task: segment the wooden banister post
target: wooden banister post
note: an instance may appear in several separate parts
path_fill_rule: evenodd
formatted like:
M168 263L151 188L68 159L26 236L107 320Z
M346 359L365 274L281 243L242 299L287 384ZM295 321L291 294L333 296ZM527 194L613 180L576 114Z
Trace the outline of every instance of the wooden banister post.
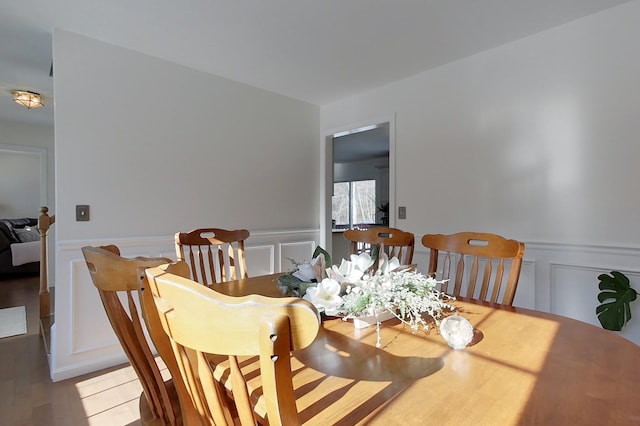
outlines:
M38 230L40 237L40 278L39 299L40 319L46 318L51 315L51 310L48 277L48 244L47 235L50 227L55 221L55 216L48 216L48 207L42 206L40 209L40 214L38 218Z

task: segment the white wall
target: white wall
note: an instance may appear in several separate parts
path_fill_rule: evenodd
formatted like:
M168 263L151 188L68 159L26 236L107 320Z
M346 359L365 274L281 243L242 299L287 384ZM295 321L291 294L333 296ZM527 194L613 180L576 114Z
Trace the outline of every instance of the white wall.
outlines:
M56 141L59 208L57 220L59 240L96 237L155 236L209 224L230 228L249 226L255 229L279 229L318 226L318 204L319 148L316 143L319 126L319 108L315 106L69 33L59 31L54 34L56 113ZM75 204L90 204L92 221L82 223L75 222ZM92 104L82 103L87 96Z
M420 236L426 233L449 233L467 230L492 232L525 241L535 288L531 307L571 315L593 323L594 291L600 270L622 268L631 275L635 288L640 290L640 227L638 223L640 169L637 164L640 157L640 106L638 41L640 37L640 1L635 1L586 18L323 107L321 113L322 138L330 130L375 117L396 114L396 163L395 206L407 206L407 220L397 220L396 225ZM637 327L631 339L640 343L640 333ZM640 306L634 306L634 320L640 317ZM593 253L603 254L596 263ZM563 274L555 273L561 263ZM593 306L573 306L584 302Z
M81 246L114 243L127 246L126 255L167 255L173 253L173 233L198 227L247 228L255 235L261 231L273 231L265 243L272 258L247 261L262 265L258 272L280 270L281 246L300 243L307 251L317 240L319 209L319 108L315 106L63 31L55 31L54 46L56 110L55 119L57 183L56 297L51 364L52 375L56 380L123 361L122 353L105 320L102 306L90 282L80 251ZM90 222L75 222L76 204L90 204ZM250 237L248 245L256 245Z
M41 172L40 167L41 163L40 156L36 153L3 151L0 145L0 217L7 218L37 217L40 206Z
M322 129L329 128L383 114L396 114L397 203L407 206L407 219L402 225L416 230L449 232L465 228L495 231L529 240L593 243L640 244L637 209L640 205L639 176L640 92L638 85L640 58L635 52L640 34L640 2L633 2L573 23L433 70L322 108Z
M4 218L25 217L37 218L41 204L50 207L50 213L55 213L54 185L54 147L53 126L28 124L14 121L0 120L0 150L4 160L9 162L0 166L0 217ZM46 187L41 189L41 171L40 158L43 154L45 161L45 171L46 176L42 176ZM12 193L10 202L5 199L5 194L10 193L13 189L18 189L18 193ZM27 187L22 184L17 188L15 182L23 182ZM33 169L33 162L38 162L35 169ZM28 166L23 162L29 162ZM16 176L17 172L21 176Z

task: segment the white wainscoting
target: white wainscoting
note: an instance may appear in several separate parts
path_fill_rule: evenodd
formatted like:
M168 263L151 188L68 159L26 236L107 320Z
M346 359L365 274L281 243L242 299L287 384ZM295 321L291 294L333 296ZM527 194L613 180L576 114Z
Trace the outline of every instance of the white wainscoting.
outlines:
M83 245L117 244L125 257L146 256L175 258L172 237L117 240L58 242L57 247L55 322L52 332L51 375L53 380L60 380L126 362L126 358L108 322L98 295L92 284L80 250ZM597 303L598 284L597 275L617 269L629 276L633 288L640 291L640 249L633 247L593 246L525 242L526 250L519 285L514 303L515 306L558 314L600 326L595 314ZM319 241L319 230L288 230L273 232L253 232L245 247L249 272L253 276L290 270L292 265L289 259L308 260ZM640 301L632 305L633 318L620 335L640 345ZM414 259L420 271L426 271L428 260L428 249L416 247Z
M172 235L165 237L112 240L70 241L57 242L56 246L57 254L55 308L55 321L51 333L52 338L50 361L51 380L57 381L127 362L126 357L108 321L98 294L91 281L81 250L83 246L94 246L114 244L120 248L122 256L127 257L143 256L148 257L167 257L175 260L174 240ZM319 240L319 230L288 230L284 231L253 231L246 243L246 255L249 274L255 276L290 270L293 266L288 259L300 261L309 260Z
M640 292L640 248L634 247L577 245L525 242L525 253L518 288L514 302L515 306L557 314L592 324L601 327L594 311L598 303L598 275L617 270L628 276L634 289ZM635 343L640 345L640 301L631 304L632 318L619 334ZM429 250L421 246L416 248L413 261L418 264L418 270L425 272L428 268Z

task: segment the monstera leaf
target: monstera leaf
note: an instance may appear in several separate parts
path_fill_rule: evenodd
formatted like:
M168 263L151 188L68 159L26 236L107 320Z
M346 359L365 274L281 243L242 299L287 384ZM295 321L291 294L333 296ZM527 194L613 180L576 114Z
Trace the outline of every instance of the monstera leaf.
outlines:
M629 280L625 275L617 271L612 271L610 275L602 274L597 277L600 281L599 288L601 291L598 295L598 299L601 303L596 309L596 314L603 328L615 331L620 331L625 324L631 319L631 314L630 303L637 299L637 292L630 287Z

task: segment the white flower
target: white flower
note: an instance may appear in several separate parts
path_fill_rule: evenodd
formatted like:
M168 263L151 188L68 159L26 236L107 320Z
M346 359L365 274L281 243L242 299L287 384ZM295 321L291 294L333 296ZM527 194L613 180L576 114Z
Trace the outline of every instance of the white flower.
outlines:
M401 265L397 257L389 259L386 253L380 252L377 264L377 269L374 273L370 272L375 262L368 252L350 256L350 260L342 260L340 266L327 266L325 261L327 254L324 250L315 250L321 254L307 263L296 264L296 272L279 277L278 282L280 286L287 294L302 297L312 303L319 311L331 316L342 314L352 318L376 315L387 312L393 315L414 331L428 330L430 325L438 326L445 310L454 311L455 307L446 302L455 299L438 290L437 285L443 282ZM457 341L452 344L457 347L467 344L468 333L463 336L457 333L458 338L463 337L462 341Z
M331 271L331 277L340 282L345 283L354 283L361 279L364 272L360 270L351 262L343 259L339 267L335 265L332 266Z
M314 269L312 265L307 263L302 263L297 266L297 270L292 275L304 282L309 282L315 279L315 274Z
M325 268L324 257L322 254L319 255L308 263L302 263L297 265L297 270L291 274L303 282L310 282L314 280L321 281L323 277L322 274Z
M395 270L400 267L400 263L397 257L392 257L394 258L388 259L387 253L382 253L380 265L378 270L380 274L385 275Z
M341 286L336 280L329 278L325 278L322 282L318 283L316 287L308 287L303 299L310 301L319 311L323 311L328 315L336 315L340 306L342 305L342 299L340 296Z
M357 255L352 253L350 257L352 263L353 263L355 268L356 268L364 273L371 267L374 262L371 257L369 253L363 252Z
M362 253L359 255L351 254L351 262L343 259L339 267L334 265L329 269L327 269L327 273L330 278L332 278L341 283L356 283L363 279L365 272L370 268L373 263L369 254L367 253Z
M387 274L375 274L347 288L344 296L341 311L353 317L372 315L372 312L379 312L387 310L395 315L399 320L408 325L415 331L421 329L428 329L429 323L423 319L423 314L430 316L437 325L444 309L451 310L455 308L444 301L453 299L434 288L438 282L434 278L412 271L392 271Z

